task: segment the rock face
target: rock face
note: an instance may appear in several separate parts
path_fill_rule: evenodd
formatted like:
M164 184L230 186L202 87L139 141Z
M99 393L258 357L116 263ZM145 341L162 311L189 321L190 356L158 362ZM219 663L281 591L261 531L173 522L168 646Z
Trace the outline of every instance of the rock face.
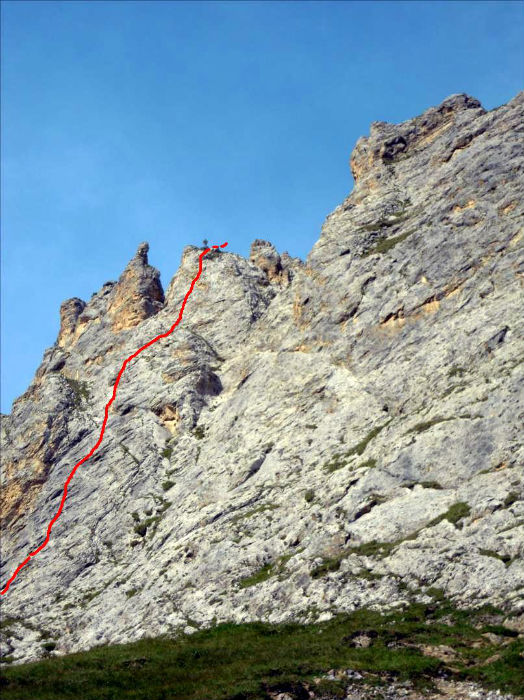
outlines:
M265 272L269 283L275 283L284 286L289 286L293 277L292 267L300 264L299 260L293 261L286 252L281 258L274 246L270 243L263 240L257 239L251 244L250 260L253 264Z
M502 607L516 626L524 612L522 464L524 345L523 309L524 93L489 113L474 98L456 94L422 115L400 125L373 123L370 136L359 140L350 159L356 188L329 217L306 263L281 255L266 241L255 241L249 259L217 250L204 257L204 270L175 333L142 353L123 374L100 449L77 471L48 546L32 559L2 598L3 614L11 620L2 647L19 662L40 657L48 634L60 653L231 620L314 620L367 605L385 609L428 598L436 588L463 607L489 602ZM198 265L199 249L189 246L164 298L158 272L147 263L147 244L142 244L117 283L107 283L87 304L76 298L63 304L58 342L46 352L33 382L2 421L3 493L2 587L20 562L42 542L72 466L97 443L104 411L122 360L172 325Z
M158 270L148 265L148 254L149 247L148 243L142 243L138 248L135 256L130 262L115 287L114 292L108 303L107 312L112 318L112 331L117 332L134 327L142 321L157 313L164 305L164 295Z

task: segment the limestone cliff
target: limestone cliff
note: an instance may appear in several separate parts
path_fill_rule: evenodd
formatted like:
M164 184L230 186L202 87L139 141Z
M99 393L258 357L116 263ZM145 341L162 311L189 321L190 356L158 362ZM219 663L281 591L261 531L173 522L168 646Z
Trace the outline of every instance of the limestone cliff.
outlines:
M1 645L20 662L41 656L43 631L56 642L55 654L228 620L314 620L367 605L385 609L428 598L436 588L463 607L491 601L518 621L524 610L522 443L524 350L523 308L524 92L505 105L489 112L468 95L456 95L404 124L373 123L369 137L359 139L350 159L356 188L328 218L306 263L277 252L269 242L255 240L249 260L223 250L209 253L180 327L169 337L142 353L124 373L100 450L78 470L48 546L23 569L2 600L3 614L11 619ZM147 264L147 244L142 244L117 283L109 282L87 303L75 298L62 304L58 342L47 351L31 385L2 420L3 494L2 588L17 565L42 542L71 468L97 441L105 406L123 359L171 325L198 266L199 249L189 246L165 295L157 271Z

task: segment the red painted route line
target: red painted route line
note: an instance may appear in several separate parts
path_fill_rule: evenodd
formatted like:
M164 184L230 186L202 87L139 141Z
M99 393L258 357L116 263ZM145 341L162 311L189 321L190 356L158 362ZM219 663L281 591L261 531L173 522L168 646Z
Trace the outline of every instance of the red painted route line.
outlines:
M203 258L212 249L224 248L227 244L227 242L219 246L215 245L207 248L199 255L199 265L198 272L192 281L190 287L183 300L177 320L175 322L168 331L163 334L159 335L141 347L124 361L116 379L113 389L112 397L105 406L105 414L100 434L98 440L91 450L73 467L65 483L61 500L59 507L56 513L49 523L45 540L39 547L29 554L26 558L16 569L0 593L2 596L6 593L22 568L26 566L32 558L37 554L48 544L52 528L62 512L68 491L68 487L78 467L88 460L99 447L102 442L108 418L108 414L109 408L115 399L118 385L125 369L129 362L136 358L141 352L161 339L168 337L178 325L182 319L185 306L189 297L193 291L194 287L202 272Z

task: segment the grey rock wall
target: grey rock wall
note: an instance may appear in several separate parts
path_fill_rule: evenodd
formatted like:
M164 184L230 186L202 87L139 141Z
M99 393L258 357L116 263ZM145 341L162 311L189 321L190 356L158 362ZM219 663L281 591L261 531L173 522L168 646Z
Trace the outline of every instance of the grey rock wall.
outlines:
M3 615L10 620L1 647L20 662L43 655L43 639L54 639L57 653L208 625L218 621L321 619L365 605L385 609L428 598L434 588L466 608L487 601L502 607L518 625L524 612L522 464L524 343L523 308L524 96L523 92L506 105L488 112L468 95L454 95L422 115L400 125L373 123L369 137L358 140L350 161L356 188L328 218L306 263L277 252L270 242L255 240L249 260L225 251L210 252L179 327L172 335L142 353L123 374L100 450L77 471L48 546L32 559L2 598ZM147 264L147 245L142 244L117 283L109 282L87 303L75 298L63 304L58 342L47 351L31 385L2 420L3 496L2 587L18 564L42 542L71 468L97 441L106 404L123 359L172 325L198 265L199 248L188 246L165 295L156 270Z

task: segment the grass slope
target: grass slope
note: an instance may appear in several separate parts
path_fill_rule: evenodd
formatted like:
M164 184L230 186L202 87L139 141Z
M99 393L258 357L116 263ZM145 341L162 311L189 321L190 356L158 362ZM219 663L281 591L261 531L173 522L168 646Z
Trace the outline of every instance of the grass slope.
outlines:
M0 685L2 700L59 700L71 698L85 700L249 700L268 699L268 691L300 689L331 668L348 668L369 672L364 682L383 683L387 678L410 679L421 686L430 684L433 677L444 673L457 678L477 680L486 686L517 693L524 687L523 644L513 631L500 625L500 611L485 607L474 611L459 611L443 601L429 606L414 604L405 610L384 615L368 610L338 616L327 622L307 625L225 624L174 639L166 638L146 639L132 644L98 647L90 651L2 669ZM420 647L451 646L457 656L450 668L433 656L423 654ZM366 649L355 646L354 637L365 633L372 641ZM484 634L496 632L498 642ZM336 697L336 683L331 686L332 697Z

